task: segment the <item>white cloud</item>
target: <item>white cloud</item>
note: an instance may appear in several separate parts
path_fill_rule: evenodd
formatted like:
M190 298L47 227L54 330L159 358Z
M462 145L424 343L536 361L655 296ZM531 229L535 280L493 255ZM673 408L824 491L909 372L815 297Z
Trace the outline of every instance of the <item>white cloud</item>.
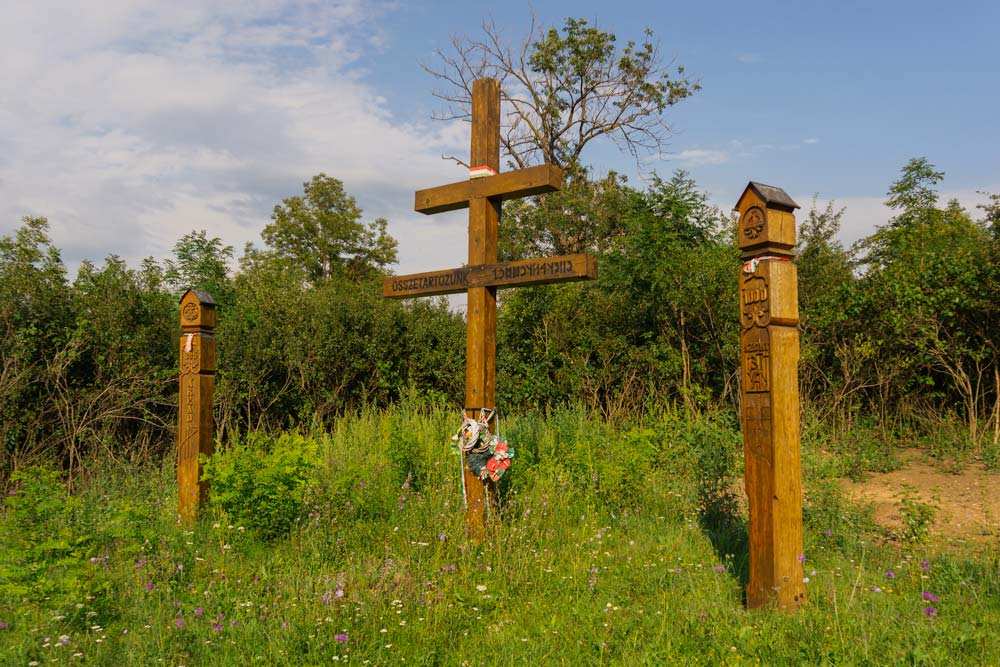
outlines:
M697 165L714 164L722 164L728 162L730 158L730 154L726 151L697 149L692 149L673 154L665 155L665 159Z
M812 144L816 144L820 142L820 138L807 138L802 141L803 144L811 145Z
M343 180L370 218L389 217L390 231L400 239L401 270L421 270L422 263L441 259L410 251L406 242L418 217L411 211L413 190L461 178L439 154L463 151L468 135L447 124L419 126L394 119L383 98L354 66L360 53L386 41L377 25L381 6L356 0L310 1L229 0L206 3L196 0L104 0L99 10L87 2L11 3L0 26L0 234L10 233L25 215L49 216L53 238L71 269L85 257L96 261L113 252L134 264L144 256L168 257L174 242L189 230L202 228L240 249L245 241L257 241L275 202L301 191L301 183L320 171Z

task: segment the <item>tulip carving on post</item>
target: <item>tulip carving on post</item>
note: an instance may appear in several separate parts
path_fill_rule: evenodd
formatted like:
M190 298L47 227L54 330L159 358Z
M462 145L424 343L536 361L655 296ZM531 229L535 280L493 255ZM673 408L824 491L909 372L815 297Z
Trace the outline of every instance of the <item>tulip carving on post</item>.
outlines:
M800 457L800 428L797 366L799 358L797 267L791 262L796 238L794 211L799 206L781 189L751 181L735 206L739 213L738 242L744 263L740 274L741 378L746 489L749 503L749 581L747 587L747 605L752 608L774 603L782 610L796 610L807 601L803 569L802 488Z
M207 500L208 484L201 477L200 454L211 455L214 449L213 436L213 406L216 354L214 331L216 323L216 303L206 291L187 290L180 302L180 320L182 331L180 342L180 385L179 389L177 474L178 482L178 514L181 521L187 524L194 523L199 507Z

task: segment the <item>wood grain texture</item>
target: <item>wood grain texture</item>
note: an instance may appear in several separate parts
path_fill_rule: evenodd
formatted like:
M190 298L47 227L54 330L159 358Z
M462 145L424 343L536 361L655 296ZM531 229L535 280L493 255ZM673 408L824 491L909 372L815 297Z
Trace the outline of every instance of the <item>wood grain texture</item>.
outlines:
M797 364L799 359L797 268L792 262L762 259L752 273L740 272L740 288L742 425L744 436L745 480L749 511L749 575L747 587L747 605L752 608L774 604L780 609L792 612L806 603L806 588L803 581L802 486L800 455L800 424ZM738 226L739 242L745 258L768 256L776 248L789 254L795 239L794 215L786 210L774 210L749 186L739 201L740 222Z
M178 484L178 516L185 525L192 525L200 508L207 499L209 491L208 483L202 479L199 455L212 455L214 450L213 429L213 408L216 362L216 341L213 334L216 318L214 300L210 304L199 302L196 292L189 290L181 300L180 321L183 332L179 340L180 377L179 386L177 476Z
M427 295L461 293L472 287L495 287L500 288L597 279L597 265L595 256L584 254L532 259L397 276L389 276L383 279L382 295L387 298L404 298Z
M503 200L535 195L560 190L562 182L562 169L553 165L542 165L472 180L461 181L417 191L415 195L414 210L427 215L467 208L471 200L480 197Z
M496 289L492 287L473 287L468 290L466 362L466 383L465 406L495 408L496 308ZM475 80L473 87L470 165L487 166L499 171L499 83L491 79ZM469 264L473 266L497 263L498 228L501 202L479 195L469 201ZM485 536L487 507L486 485L471 472L466 460L463 471L466 481L466 529L471 538L481 540Z

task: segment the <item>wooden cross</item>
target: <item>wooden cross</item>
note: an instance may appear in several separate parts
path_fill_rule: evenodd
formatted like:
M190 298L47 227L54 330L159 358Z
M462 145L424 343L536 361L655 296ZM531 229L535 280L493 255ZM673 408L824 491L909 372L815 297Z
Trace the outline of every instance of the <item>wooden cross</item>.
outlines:
M562 185L562 170L554 165L543 165L499 174L500 116L500 90L498 82L492 79L478 79L473 84L470 174L483 172L495 174L418 191L415 196L415 211L427 214L469 208L468 265L463 268L384 278L383 295L390 298L468 292L465 413L474 420L483 408L495 411L496 363L496 289L502 287L597 279L596 258L583 254L498 263L498 227L502 200L556 191ZM469 468L463 454L467 533L479 540L484 535L487 504L486 486Z

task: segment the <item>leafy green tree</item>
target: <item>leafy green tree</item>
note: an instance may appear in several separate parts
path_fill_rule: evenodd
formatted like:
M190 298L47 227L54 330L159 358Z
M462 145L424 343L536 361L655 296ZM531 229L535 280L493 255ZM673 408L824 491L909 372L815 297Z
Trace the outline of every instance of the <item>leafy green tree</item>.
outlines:
M46 372L49 362L64 346L73 321L70 291L60 253L52 244L48 234L48 221L42 217L25 217L14 235L0 237L0 365L0 476L6 475L14 467L46 453L50 443L45 437L49 429L46 413Z
M224 304L229 301L231 288L229 273L229 264L233 258L233 246L224 245L219 237L208 238L206 230L191 231L180 238L174 246L174 259L165 260L164 279L179 296L188 289L205 290L211 294L218 303Z
M341 181L320 173L304 184L304 194L287 198L273 208L272 223L263 228L262 239L278 255L301 265L310 281L317 283L336 274L358 277L367 276L396 261L397 242L386 232L387 220L380 218L365 226L361 221L362 211L354 198L346 193Z
M651 30L646 29L640 42L629 40L620 48L616 35L578 18L567 18L561 30L531 23L526 39L517 47L510 47L493 21L484 24L482 38L453 38L452 52L437 51L441 68L424 67L447 87L434 94L448 104L440 119L470 119L472 83L476 78L489 77L501 82L501 99L508 110L502 121L501 144L504 151L519 168L536 161L564 166L580 166L583 149L597 138L607 137L635 157L647 152L659 153L671 131L663 116L667 109L700 89L699 84L687 78L683 66L672 69L663 63L661 49Z
M625 232L622 213L629 206L628 200L634 194L614 171L601 179L591 180L582 169L573 169L566 174L563 189L545 196L513 200L505 203L500 231L500 256L503 261L532 257L590 252L606 252L619 244Z
M997 360L995 271L992 267L990 239L984 225L976 224L956 200L938 209L935 186L944 176L923 158L911 160L890 190L889 203L899 214L865 241L871 263L859 285L858 297L849 311L858 328L865 330L874 350L870 371L880 376L873 384L879 393L876 409L885 417L894 401L905 403L921 399L932 401L943 409L958 402L963 408L971 444L978 447L980 418L985 404L988 378Z

